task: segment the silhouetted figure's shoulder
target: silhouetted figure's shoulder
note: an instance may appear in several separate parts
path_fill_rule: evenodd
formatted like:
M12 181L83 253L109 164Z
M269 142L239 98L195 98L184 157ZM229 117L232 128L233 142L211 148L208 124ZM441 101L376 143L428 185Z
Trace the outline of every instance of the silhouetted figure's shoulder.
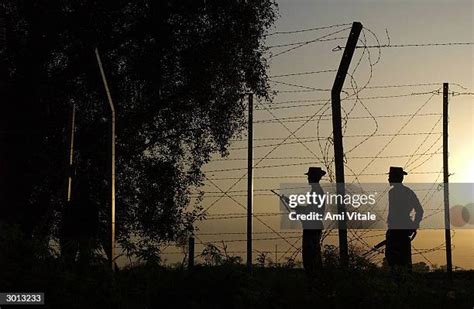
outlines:
M418 199L414 191L408 187L402 184L397 184L393 186L393 187L389 192L389 200L392 201L397 204L400 204L408 206L413 206L414 203L418 204Z
M311 191L321 195L325 194L324 193L324 192L320 184L321 183L312 183L310 184L311 186Z
M395 185L389 190L389 194L393 194L403 196L415 196L415 195L414 191L410 188L400 183Z

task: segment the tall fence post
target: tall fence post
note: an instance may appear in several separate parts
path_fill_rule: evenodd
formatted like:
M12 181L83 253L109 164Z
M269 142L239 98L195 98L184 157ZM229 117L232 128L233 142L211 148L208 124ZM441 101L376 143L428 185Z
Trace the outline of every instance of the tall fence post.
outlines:
M443 87L443 173L444 203L445 225L446 258L446 266L448 277L451 280L452 270L452 253L450 224L449 201L449 180L448 157L448 98L449 84L444 82Z
M341 114L341 98L340 96L342 89L358 40L363 25L359 22L354 22L348 39L343 54L331 92L332 110L332 118L335 162L336 184L337 194L345 195L344 162L343 139L342 133ZM347 229L347 225L345 220L340 220L338 233L339 239L339 245L341 265L347 266L348 262L348 252ZM338 202L337 206L339 215L345 213L345 206L343 202Z
M67 192L67 201L70 207L70 203L72 198L72 191L73 171L74 149L75 126L75 109L76 107L74 102L73 101L71 110L70 127L70 138L69 143L70 141L69 149L68 170Z
M195 242L195 238L192 236L189 237L188 252L188 270L191 270L194 266L194 260Z
M252 253L252 226L253 204L253 95L251 92L248 96L248 166L247 199L247 267L249 272L252 272L252 260L253 262Z
M115 250L115 175L115 139L116 117L115 109L114 105L103 68L98 48L96 48L95 52L101 75L104 86L109 104L111 112L111 172L110 179L111 183L110 187L111 195L111 248L111 264L112 270L114 270Z

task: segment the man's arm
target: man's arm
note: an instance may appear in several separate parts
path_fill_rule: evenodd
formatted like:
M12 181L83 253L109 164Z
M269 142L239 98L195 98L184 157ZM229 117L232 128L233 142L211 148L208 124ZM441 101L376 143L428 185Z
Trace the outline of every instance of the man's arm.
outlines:
M423 217L424 211L419 200L414 192L412 192L412 199L413 207L415 212L414 225L415 229L418 229L421 221L422 221Z
M284 205L288 211L289 212L296 212L297 214L304 213L305 208L306 210L305 206L297 205L299 206L294 207L290 207L289 204L289 198L284 195L282 195L282 201Z
M289 205L289 198L286 196L282 194L283 195L279 195L280 197L280 199L283 204L289 213L290 211L291 213L291 209Z
M306 209L306 207L301 205L299 205L295 207L290 207L289 204L289 197L288 197L283 194L280 195L275 192L272 189L271 191L279 196L281 201L289 213L290 212L294 211L297 213L304 213L304 212Z

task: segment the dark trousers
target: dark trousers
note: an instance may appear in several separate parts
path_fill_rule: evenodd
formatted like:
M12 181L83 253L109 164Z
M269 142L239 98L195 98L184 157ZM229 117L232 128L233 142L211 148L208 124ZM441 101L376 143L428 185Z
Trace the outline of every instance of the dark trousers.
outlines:
M322 268L322 262L320 240L321 240L322 230L317 230L303 229L303 239L302 250L303 266L305 270L308 274L312 274Z
M386 234L386 245L385 256L388 264L392 269L396 266L406 268L410 271L412 266L411 253L411 243L410 234L411 234L409 230L388 230Z

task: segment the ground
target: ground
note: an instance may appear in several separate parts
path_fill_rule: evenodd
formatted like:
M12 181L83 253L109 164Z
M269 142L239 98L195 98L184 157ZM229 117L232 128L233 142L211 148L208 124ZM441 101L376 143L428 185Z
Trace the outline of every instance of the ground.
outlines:
M440 271L423 273L403 274L396 280L385 270L374 266L357 268L343 269L336 266L327 266L319 276L312 280L308 279L302 270L282 267L255 267L252 275L248 274L244 265L198 266L192 271L176 268L169 268L156 265L139 265L127 268L114 273L104 266L89 267L80 269L70 269L53 262L34 266L29 269L9 269L0 276L0 291L26 291L45 292L46 308L53 308L247 308L299 308L319 305L329 308L474 308L474 271L458 271L454 273L452 285L446 279L446 274Z

